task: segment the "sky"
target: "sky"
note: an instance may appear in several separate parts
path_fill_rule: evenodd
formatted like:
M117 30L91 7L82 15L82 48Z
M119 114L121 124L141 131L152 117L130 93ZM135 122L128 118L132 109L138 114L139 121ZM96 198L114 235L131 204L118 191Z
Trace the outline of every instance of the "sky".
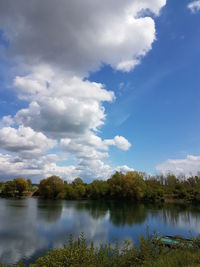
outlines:
M166 174L170 172L179 175L195 175L200 169L200 87L200 1L176 0L108 0L104 1L90 0L29 0L0 0L0 181L19 176L27 177L36 182L45 177L52 175L58 175L69 182L76 177L81 177L86 181L109 178L115 171L125 172L135 170L154 175L161 173Z

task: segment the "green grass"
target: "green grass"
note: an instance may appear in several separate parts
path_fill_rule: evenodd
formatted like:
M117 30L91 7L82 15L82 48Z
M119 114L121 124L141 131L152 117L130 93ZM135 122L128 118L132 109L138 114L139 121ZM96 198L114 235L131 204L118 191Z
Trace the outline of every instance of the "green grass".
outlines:
M69 237L68 244L62 248L51 250L43 256L38 258L35 262L29 265L29 267L186 267L184 266L193 267L200 266L200 258L199 239L194 240L193 244L194 244L193 248L181 248L171 249L161 246L155 236L147 236L147 238L141 237L139 246L133 246L130 241L125 241L120 249L117 240L115 246L111 246L110 244L102 245L98 247L94 247L93 243L87 244L83 234L82 233L79 240L73 240L72 236ZM20 263L14 266L20 267L24 265ZM1 263L0 267L5 267Z
M161 255L153 262L148 262L143 264L142 266L145 267L184 267L182 266L195 267L200 266L200 252L198 251L188 251L184 250L180 251L176 250L178 251L172 251L165 255Z

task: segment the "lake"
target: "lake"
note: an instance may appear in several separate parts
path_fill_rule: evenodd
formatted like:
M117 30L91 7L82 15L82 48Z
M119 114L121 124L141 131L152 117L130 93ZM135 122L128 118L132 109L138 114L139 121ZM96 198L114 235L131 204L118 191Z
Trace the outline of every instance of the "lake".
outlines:
M127 202L81 201L53 201L29 198L21 200L0 199L0 262L7 264L11 264L15 263L21 259L27 264L33 261L39 256L44 254L49 248L62 247L67 241L69 234L73 234L74 238L77 238L81 232L84 232L88 241L93 240L95 245L107 242L114 243L116 237L120 241L127 239L131 240L135 243L138 243L139 236L146 233L147 227L151 233L155 231L160 234L167 235L181 235L187 237L200 233L200 207L196 206L191 206L187 207L180 205L160 205L138 204Z

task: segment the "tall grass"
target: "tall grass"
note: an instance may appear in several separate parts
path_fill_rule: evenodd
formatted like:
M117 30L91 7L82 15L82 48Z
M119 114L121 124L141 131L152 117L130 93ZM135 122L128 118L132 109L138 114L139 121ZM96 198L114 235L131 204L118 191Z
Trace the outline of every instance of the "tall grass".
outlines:
M123 245L119 247L118 240L113 247L109 244L101 245L97 247L94 247L93 243L87 244L84 234L81 234L79 240L74 240L72 236L69 236L68 243L62 248L55 249L48 252L44 256L37 259L34 263L29 265L29 267L140 267L179 267L183 266L194 267L200 266L200 245L199 238L193 239L193 246L189 248L183 246L172 249L161 246L161 245L155 235L149 235L145 238L141 236L139 245L137 247L128 241L124 241ZM20 262L17 266L18 267L24 266ZM0 267L4 266L0 264Z

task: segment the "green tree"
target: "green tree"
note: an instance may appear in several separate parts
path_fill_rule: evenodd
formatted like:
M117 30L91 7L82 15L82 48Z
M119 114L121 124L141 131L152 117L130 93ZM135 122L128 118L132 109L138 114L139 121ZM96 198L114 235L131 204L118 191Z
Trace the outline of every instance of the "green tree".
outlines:
M109 179L108 180L109 190L111 199L112 198L121 198L123 194L123 182L124 174L123 174L120 172L115 172L117 173L113 174L111 178Z
M69 183L66 187L66 199L73 200L79 199L78 198L78 192L74 186L70 184Z
M130 172L128 172L124 175L123 184L123 195L124 197L129 199L132 198L139 200L143 198L146 186L144 180L143 181L143 176L141 173L134 171Z
M14 179L15 186L17 195L20 197L21 197L28 191L29 187L27 180L23 178L19 177L19 178Z
M77 186L84 185L84 183L82 179L78 177L74 179L72 183L73 186Z
M8 181L4 183L2 187L2 193L1 193L3 197L15 197L16 193L16 185L14 181Z
M40 181L39 188L39 193L41 197L47 198L51 198L55 199L64 189L64 183L62 179L60 177L56 176L53 176L49 177Z
M178 180L175 175L169 174L168 174L166 178L165 183L171 190L173 190L178 182Z
M3 186L3 184L4 183L0 182L0 194L1 194Z
M130 199L134 199L139 200L143 198L146 186L142 174L138 172L128 172L125 174L121 174L123 173L116 172L108 181L110 193L111 198L115 198L119 199L121 198Z
M32 184L31 179L27 179L27 181L29 192L31 190Z
M108 195L109 190L109 186L107 182L106 181L98 180L94 180L92 183L87 186L87 196L90 198L95 199L106 198Z
M7 181L7 182L3 184L2 189L2 196L7 197L21 197L27 195L28 191L28 184L26 179L20 177L18 178L17 178L12 181Z

